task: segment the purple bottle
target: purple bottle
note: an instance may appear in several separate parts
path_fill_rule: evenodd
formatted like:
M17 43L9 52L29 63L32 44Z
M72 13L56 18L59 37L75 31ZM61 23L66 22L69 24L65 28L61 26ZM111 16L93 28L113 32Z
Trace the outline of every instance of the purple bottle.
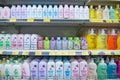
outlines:
M50 48L51 50L55 50L55 45L56 43L54 37L51 37L50 44Z

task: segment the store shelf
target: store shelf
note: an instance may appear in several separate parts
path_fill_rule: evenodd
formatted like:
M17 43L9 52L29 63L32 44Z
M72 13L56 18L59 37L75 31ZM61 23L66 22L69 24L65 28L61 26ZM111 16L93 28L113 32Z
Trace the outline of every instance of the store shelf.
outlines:
M93 55L120 55L120 50L0 50L0 55L21 55L36 56L78 56Z

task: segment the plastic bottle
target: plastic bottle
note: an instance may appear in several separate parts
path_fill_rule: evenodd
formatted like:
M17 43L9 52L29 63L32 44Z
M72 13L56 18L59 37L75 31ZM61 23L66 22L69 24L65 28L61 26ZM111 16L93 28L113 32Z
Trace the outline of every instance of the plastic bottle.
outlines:
M91 28L89 35L88 33L87 37L88 49L92 49L92 50L96 49L96 35L93 28L92 30Z
M97 49L98 49L102 50L107 49L107 36L104 29L101 29L100 33L97 35L97 45L96 43Z
M35 18L36 20L37 16L37 7L38 6L34 5L33 4L32 8L31 12L32 10L32 16L31 14L32 18Z
M79 64L80 74L80 80L86 80L87 78L88 70L88 66L87 62L83 59Z
M120 7L119 9L119 4L116 5L115 14L115 19L120 19L119 16L120 12L119 14Z
M64 61L64 65L63 63L64 69L64 80L70 80L71 76L71 65L66 56L64 59L63 57Z
M48 18L51 18L49 19L53 18L54 14L52 5L49 5L48 8Z
M45 37L44 44L44 49L46 50L50 49L50 42L48 37Z
M43 17L43 10L42 5L38 5L37 9L37 13L35 14L37 14L37 18L40 19L44 18Z
M22 34L18 34L18 36L17 45L18 49L22 50L24 47L24 35Z
M39 51L40 50L44 49L43 48L43 37L38 37L38 42L37 43Z
M58 19L58 6L56 5L54 5L53 12L54 15L53 16L54 19Z
M16 17L17 19L21 19L22 15L21 13L22 9L20 5L17 5L16 10Z
M80 38L81 48L83 50L87 50L88 48L88 47L87 43L86 38Z
M111 19L115 19L115 12L112 6L110 6L109 14L110 18Z
M10 8L7 6L6 5L3 9L3 19L9 19L10 17Z
M37 50L37 45L38 35L36 34L32 34L31 37L31 50Z
M3 9L4 8L0 7L0 19L4 18L3 17Z
M80 19L80 7L77 5L75 5L75 19Z
M64 18L68 18L67 19L69 18L69 13L70 15L69 10L70 10L68 6L69 5L64 5Z
M107 68L108 68L107 72L108 71L107 73L108 75L108 79L116 79L117 77L117 66L115 62L114 63L114 59L110 59L112 60L110 61Z
M96 73L97 69L97 66L92 58L91 61L88 65L88 78L86 79L91 80L97 80L97 71Z
M36 61L35 59L31 61L30 64L30 75L33 80L40 80L38 79L39 75L38 77L39 73L38 75L39 71L38 73L39 67L37 60Z
M107 57L105 63L108 65L110 61L109 58L110 57Z
M26 5L22 5L21 12L21 17L22 19L26 19L27 17L27 9Z
M95 19L96 17L95 9L94 9L92 5L91 4L89 11L89 18L91 19Z
M46 80L47 78L47 62L43 59L42 59L39 64L39 80Z
M27 8L27 18L32 18L32 10L31 12L32 8L31 5L28 5Z
M107 5L106 5L104 10L103 11L103 20L108 20L109 18L109 10Z
M63 50L67 50L68 46L68 39L67 41L66 37L63 37L62 42L62 48Z
M4 73L4 69L3 71L4 67L1 59L0 62L0 80L3 80Z
M117 64L117 74L119 78L120 76L120 61L118 61Z
M60 38L61 37L57 37L56 44L56 48L57 50L61 50L62 48L62 42Z
M120 50L120 32L118 32L117 37L117 50Z
M78 37L74 37L74 49L76 50L80 50L80 41Z
M51 50L55 50L56 46L56 42L54 38L55 37L51 37L50 44L50 48Z
M79 12L80 18L80 19L84 19L84 13L85 15L83 6L80 6L80 12L79 10L80 14Z
M31 35L29 34L25 34L24 37L24 49L26 50L30 50L31 40Z
M84 15L84 19L87 20L89 20L89 10L88 6L85 6L84 10L84 14L82 15Z
M96 19L103 19L103 13L101 7L101 5L99 5L97 10L96 13Z
M72 4L71 6L70 4L70 19L74 19L75 13L75 9Z
M102 57L102 59L98 66L97 71L98 76L98 80L106 80L107 78L107 66L105 62L104 64L104 59Z
M0 50L5 49L6 45L5 44L5 35L4 34L0 34L0 49L2 49Z
M116 50L117 48L117 37L116 33L114 29L112 29L111 34L108 35L108 41L107 42L108 46L108 50Z
M74 59L71 63L71 72L72 80L76 80L79 79L79 65L78 61Z
M48 10L47 5L44 5L43 8L43 18L48 18Z
M63 19L64 15L64 10L63 5L59 5L58 13L59 17L59 19Z
M11 11L10 15L11 13L11 18L16 18L16 6L14 5L12 5L11 9L10 13Z
M73 38L72 37L68 37L68 49L71 50L72 50L74 45Z
M17 45L18 35L17 34L13 34L12 37L11 41L12 49L17 50Z

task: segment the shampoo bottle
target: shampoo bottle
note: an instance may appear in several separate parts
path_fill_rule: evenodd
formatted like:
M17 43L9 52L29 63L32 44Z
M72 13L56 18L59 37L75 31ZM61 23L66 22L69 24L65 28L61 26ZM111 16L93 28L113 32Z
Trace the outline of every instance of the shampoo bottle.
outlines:
M108 20L109 18L109 10L107 5L106 5L104 10L103 11L103 18L104 20Z
M50 42L48 37L45 37L44 44L44 48L45 50L49 50L50 48Z
M110 19L115 19L115 12L112 6L110 6L109 15L110 15Z
M51 50L55 50L56 46L56 42L53 36L50 41L50 48Z

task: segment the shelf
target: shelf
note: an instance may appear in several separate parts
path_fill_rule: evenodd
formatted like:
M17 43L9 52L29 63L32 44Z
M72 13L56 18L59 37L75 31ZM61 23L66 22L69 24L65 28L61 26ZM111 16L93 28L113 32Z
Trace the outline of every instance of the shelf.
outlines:
M36 56L79 56L94 55L120 55L120 50L0 50L0 55L21 55Z

